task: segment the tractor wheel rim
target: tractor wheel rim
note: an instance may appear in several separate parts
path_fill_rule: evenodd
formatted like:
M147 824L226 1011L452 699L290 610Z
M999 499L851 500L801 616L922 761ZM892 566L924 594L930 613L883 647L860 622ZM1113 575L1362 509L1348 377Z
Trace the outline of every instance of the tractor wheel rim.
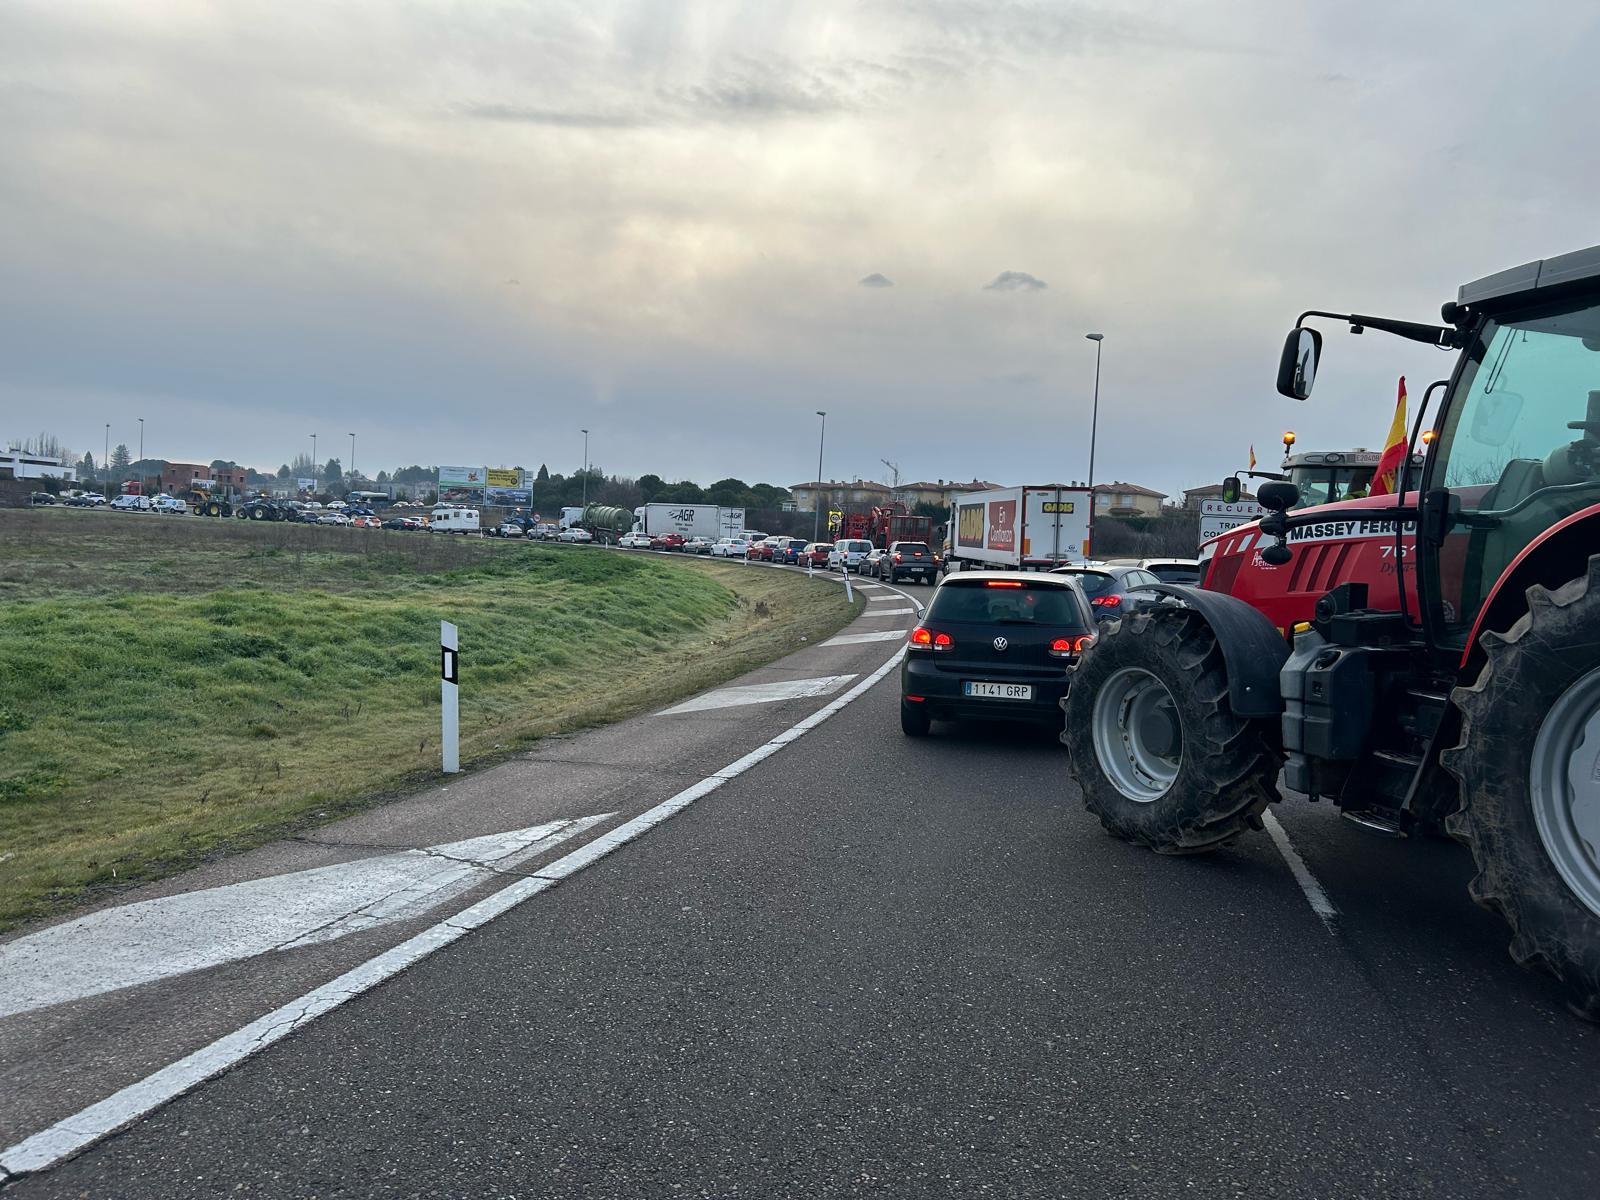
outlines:
M1143 668L1125 667L1112 674L1099 689L1091 716L1091 732L1099 764L1110 782L1128 799L1141 804L1153 803L1171 789L1182 763L1182 735L1174 698L1164 682ZM1151 729L1165 731L1165 746L1151 744Z
M1554 703L1543 720L1532 751L1530 775L1531 804L1541 839L1555 869L1582 904L1600 917L1600 668L1595 668L1574 682Z

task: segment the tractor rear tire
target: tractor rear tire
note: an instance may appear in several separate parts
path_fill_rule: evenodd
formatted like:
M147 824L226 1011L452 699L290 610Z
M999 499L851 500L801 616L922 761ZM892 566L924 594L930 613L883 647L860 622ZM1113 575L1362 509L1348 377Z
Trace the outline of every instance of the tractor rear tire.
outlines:
M1261 814L1278 796L1275 783L1283 761L1266 723L1232 714L1226 668L1214 631L1196 612L1173 609L1137 613L1104 625L1072 676L1062 734L1085 805L1111 834L1169 855L1215 850L1247 830L1263 828Z
M1600 712L1600 650L1593 631L1600 626L1600 556L1589 558L1587 574L1552 591L1537 585L1527 591L1529 610L1504 634L1486 632L1479 641L1488 656L1475 684L1454 690L1451 698L1462 714L1461 743L1443 754L1442 763L1458 779L1463 806L1447 820L1447 829L1470 847L1479 871L1469 887L1474 901L1504 916L1512 931L1510 954L1518 964L1550 973L1564 986L1570 1009L1587 1020L1600 1021L1600 818L1593 798L1598 747L1584 744ZM1587 792L1587 804L1573 798Z

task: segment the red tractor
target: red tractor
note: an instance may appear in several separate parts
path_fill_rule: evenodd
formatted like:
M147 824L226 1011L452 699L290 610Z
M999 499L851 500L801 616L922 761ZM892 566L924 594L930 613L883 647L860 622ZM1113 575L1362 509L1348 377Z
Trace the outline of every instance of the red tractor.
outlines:
M1464 286L1436 325L1314 311L1303 314L1284 347L1277 388L1292 399L1310 396L1323 340L1305 321L1322 317L1459 351L1450 378L1430 386L1412 430L1410 452L1428 448L1417 467L1408 453L1394 495L1299 508L1293 482L1267 483L1258 496L1268 515L1207 543L1202 587L1161 586L1165 602L1107 627L1074 672L1062 735L1087 806L1111 832L1168 854L1208 851L1262 824L1262 812L1287 789L1334 800L1345 816L1372 830L1400 836L1443 827L1470 846L1478 868L1471 895L1509 921L1513 958L1557 976L1578 1014L1600 1020L1600 246L1519 267ZM1427 436L1419 436L1434 394L1442 394Z
M894 502L887 505L874 507L868 512L851 512L844 514L838 538L865 539L882 549L897 541L912 541L929 542L932 534L931 520L926 517L909 514L902 503Z

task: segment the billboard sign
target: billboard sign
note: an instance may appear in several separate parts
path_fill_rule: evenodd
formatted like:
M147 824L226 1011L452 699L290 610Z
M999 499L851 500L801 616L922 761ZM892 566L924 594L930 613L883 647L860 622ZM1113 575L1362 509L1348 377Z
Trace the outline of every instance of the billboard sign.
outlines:
M438 471L438 503L479 504L484 503L485 469L480 466L439 466Z
M440 466L438 470L438 485L441 490L449 488L482 489L485 485L486 472L484 467Z
M1201 544L1234 528L1259 519L1266 511L1259 503L1252 501L1241 501L1230 503L1219 500L1206 499L1201 501L1199 537Z
M517 469L497 468L489 468L484 471L484 481L489 488L502 489L522 488L527 486L523 472Z
M493 506L530 506L532 501L532 490L527 488L498 486L490 485L485 490L485 504Z
M312 478L297 478L296 483L299 490L306 491L312 491L316 489L317 481Z

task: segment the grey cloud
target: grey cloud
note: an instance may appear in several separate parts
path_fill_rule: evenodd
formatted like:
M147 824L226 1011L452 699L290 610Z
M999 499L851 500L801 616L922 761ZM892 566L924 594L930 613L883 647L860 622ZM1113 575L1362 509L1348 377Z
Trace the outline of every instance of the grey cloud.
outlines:
M1000 273L995 279L985 286L983 290L1006 291L1038 291L1048 288L1046 282L1026 272L1008 270Z
M650 123L642 114L607 113L553 110L502 104L480 104L468 106L461 111L467 116L481 120L574 128L638 128Z
M869 288L888 288L894 286L893 281L881 273L874 272L859 280L859 286Z

